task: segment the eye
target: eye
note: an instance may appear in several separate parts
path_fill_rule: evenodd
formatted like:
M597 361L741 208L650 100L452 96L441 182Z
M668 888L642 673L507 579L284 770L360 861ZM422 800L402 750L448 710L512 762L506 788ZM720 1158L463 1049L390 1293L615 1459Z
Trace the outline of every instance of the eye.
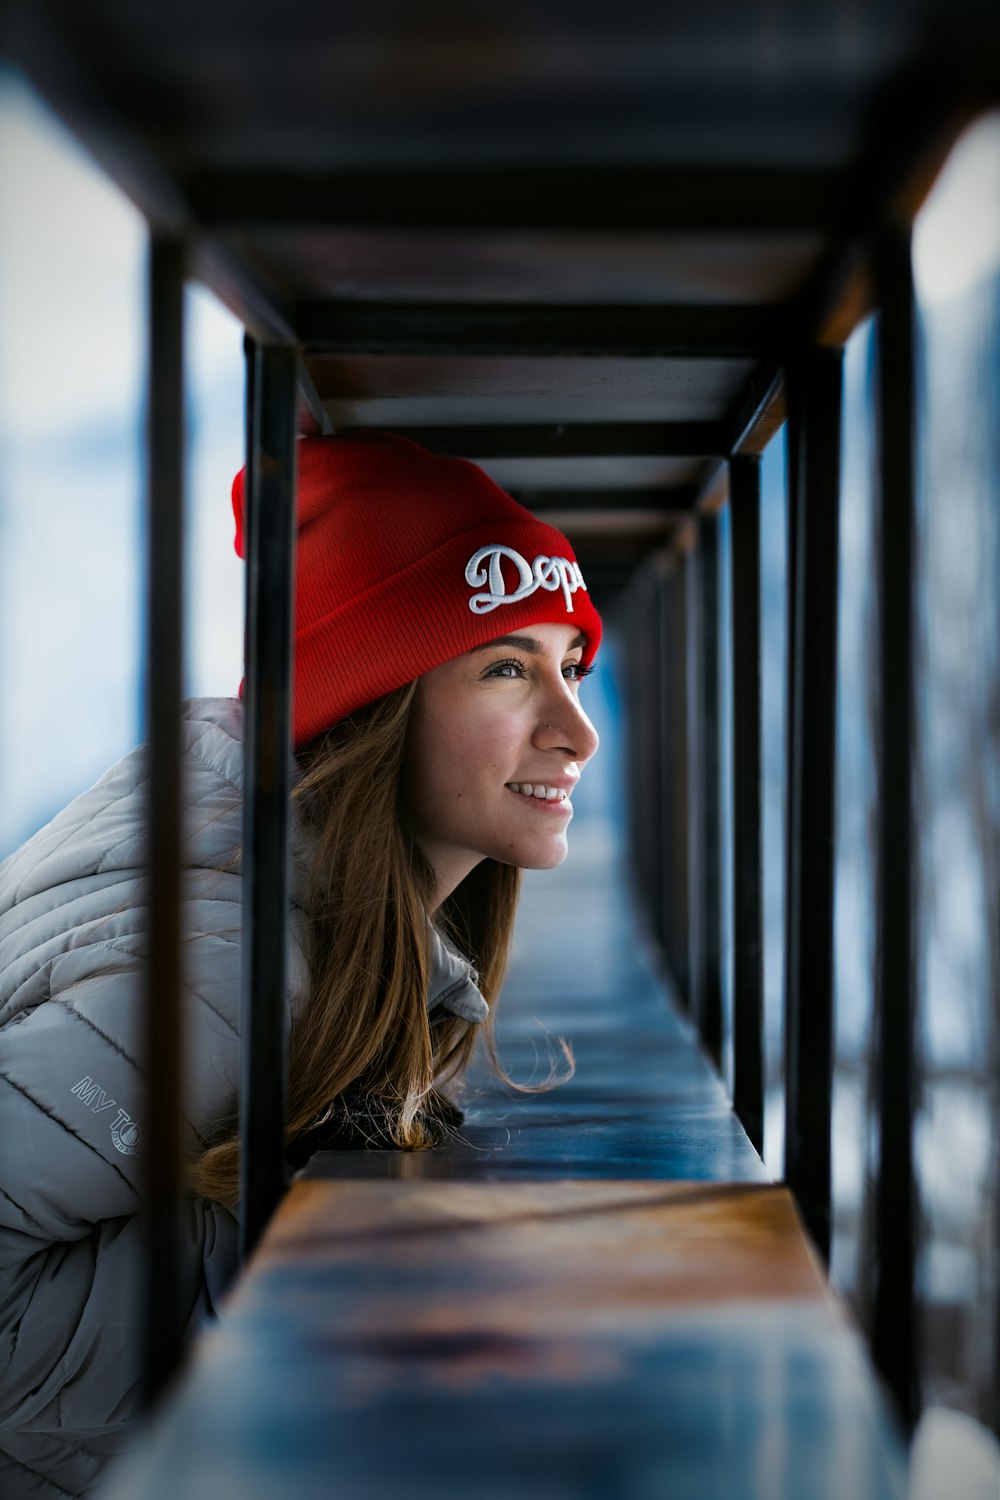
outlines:
M506 678L514 680L522 678L526 675L526 667L523 661L513 658L509 658L493 663L483 674L483 678Z
M567 663L562 669L564 677L569 681L579 683L594 670L592 666L586 666L581 662L576 662L572 663Z

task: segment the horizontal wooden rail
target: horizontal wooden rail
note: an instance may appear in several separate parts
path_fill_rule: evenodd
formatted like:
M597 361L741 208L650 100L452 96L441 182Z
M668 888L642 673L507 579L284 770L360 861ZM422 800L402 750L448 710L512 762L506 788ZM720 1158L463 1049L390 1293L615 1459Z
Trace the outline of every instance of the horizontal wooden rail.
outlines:
M436 453L478 459L509 457L526 458L597 457L677 457L722 455L728 451L729 434L726 424L710 422L664 423L651 422L619 424L516 425L394 428L395 434L409 438Z
M760 231L831 232L841 226L848 182L845 172L834 170L647 167L615 166L508 166L383 168L328 172L245 170L202 171L187 183L188 195L201 222L213 225L296 225L507 229L586 230Z
M310 350L379 351L492 355L625 355L631 357L703 357L707 355L754 359L776 354L784 343L785 311L781 306L737 304L619 305L565 305L538 303L323 301L306 299L298 303L295 318L299 341Z

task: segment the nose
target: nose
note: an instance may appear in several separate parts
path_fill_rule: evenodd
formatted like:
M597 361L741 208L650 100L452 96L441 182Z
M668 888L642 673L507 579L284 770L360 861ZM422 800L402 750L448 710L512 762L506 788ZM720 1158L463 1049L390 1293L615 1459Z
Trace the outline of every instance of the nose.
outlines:
M563 690L554 700L546 702L542 707L533 740L537 748L560 751L581 766L593 756L599 745L598 734L573 690L564 681Z

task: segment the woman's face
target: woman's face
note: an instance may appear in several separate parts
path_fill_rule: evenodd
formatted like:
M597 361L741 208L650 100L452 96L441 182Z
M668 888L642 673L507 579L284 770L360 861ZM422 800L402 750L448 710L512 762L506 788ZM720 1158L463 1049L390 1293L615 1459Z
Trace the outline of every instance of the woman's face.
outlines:
M584 639L570 626L548 623L531 626L473 650L428 672L419 680L411 719L408 749L408 805L418 843L438 877L436 905L485 857L524 868L550 868L562 862L567 852L567 830L572 814L570 797L585 764L598 747L598 736L578 700Z

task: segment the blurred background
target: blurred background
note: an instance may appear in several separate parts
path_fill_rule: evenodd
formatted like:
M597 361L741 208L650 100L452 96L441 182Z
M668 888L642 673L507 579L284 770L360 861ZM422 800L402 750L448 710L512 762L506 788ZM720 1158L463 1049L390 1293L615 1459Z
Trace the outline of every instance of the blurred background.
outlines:
M141 638L135 625L140 606L146 229L143 219L15 73L0 70L0 329L0 640L0 685L6 710L0 718L0 855L7 854L136 743L140 736ZM233 694L242 676L243 571L234 551L230 485L244 458L242 327L212 295L190 285L187 294L188 547L186 689L189 695Z

